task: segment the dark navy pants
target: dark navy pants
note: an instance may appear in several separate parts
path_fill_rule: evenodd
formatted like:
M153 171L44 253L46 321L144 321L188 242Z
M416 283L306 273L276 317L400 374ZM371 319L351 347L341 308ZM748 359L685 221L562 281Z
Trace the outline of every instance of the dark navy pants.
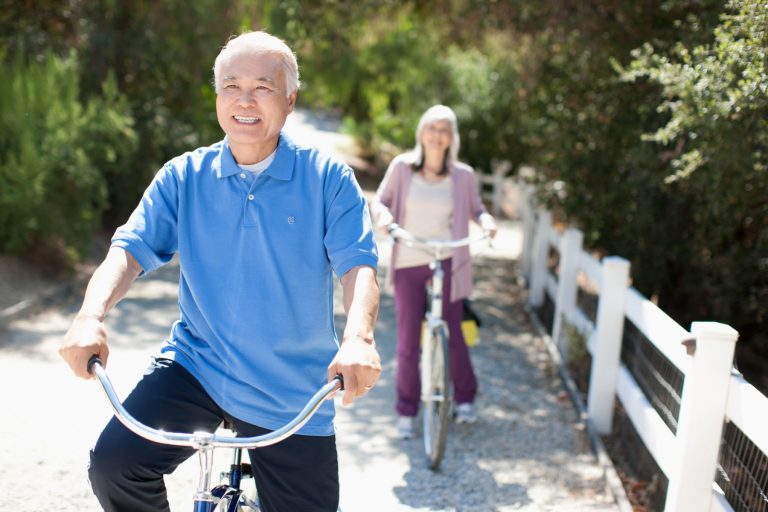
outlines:
M108 512L168 511L169 507L163 478L194 453L193 449L158 444L141 438L128 430L113 417L100 436L90 455L89 475L92 487L102 507ZM335 437L293 435L281 443L249 451L257 488L264 512L336 512L339 499L338 467ZM156 359L125 401L124 406L136 419L155 428L176 432L213 431L224 420L232 423L240 436L262 435L266 430L231 417L217 406L194 377L178 363L165 359Z

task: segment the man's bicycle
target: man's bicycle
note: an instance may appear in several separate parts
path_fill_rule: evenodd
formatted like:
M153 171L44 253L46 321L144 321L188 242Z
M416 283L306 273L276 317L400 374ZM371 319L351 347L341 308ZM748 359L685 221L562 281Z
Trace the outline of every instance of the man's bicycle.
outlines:
M448 325L442 317L443 296L442 295L444 275L441 262L451 249L467 246L479 241L489 239L488 235L451 240L433 240L420 238L393 223L386 228L394 240L409 247L421 248L431 254L433 258L429 267L433 271L432 282L427 291L430 305L425 315L423 331L421 339L420 368L423 437L423 441L428 467L433 470L439 469L445 452L448 426L450 420L452 401L452 392L449 359L449 340Z
M250 474L250 466L242 462L242 450L260 448L280 442L298 431L314 414L326 399L335 392L344 388L341 377L337 377L319 389L295 418L283 427L267 434L251 437L230 437L210 432L179 433L162 431L143 424L137 420L123 407L99 358L94 355L88 363L89 372L95 374L113 409L116 418L128 429L139 436L156 443L195 448L198 452L200 470L197 490L193 497L193 512L260 512L261 508L257 496L249 497L241 487L241 481ZM229 482L211 487L211 476L213 468L213 453L216 448L234 448L233 463L225 475Z

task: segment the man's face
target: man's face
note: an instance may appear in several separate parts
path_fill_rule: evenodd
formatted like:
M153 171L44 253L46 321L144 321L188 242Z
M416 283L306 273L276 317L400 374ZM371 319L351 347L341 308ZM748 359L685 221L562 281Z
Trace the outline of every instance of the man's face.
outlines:
M242 164L254 163L266 157L275 149L280 132L288 115L293 109L296 97L296 91L287 96L284 68L278 56L271 54L242 53L234 55L222 65L220 76L220 91L217 96L216 105L218 121L224 132L228 135L230 147L237 161Z

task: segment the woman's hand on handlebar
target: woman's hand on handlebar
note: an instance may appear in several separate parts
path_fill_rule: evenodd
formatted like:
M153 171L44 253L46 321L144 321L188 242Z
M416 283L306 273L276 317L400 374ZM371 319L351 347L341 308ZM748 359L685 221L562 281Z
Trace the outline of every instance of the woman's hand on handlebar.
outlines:
M103 323L98 317L78 314L67 332L59 349L59 353L78 377L88 379L93 377L88 371L88 362L92 356L98 356L106 366L109 353L107 341L107 333Z
M479 224L485 234L491 239L495 237L497 233L497 226L494 217L487 213L485 213L480 216L479 220Z

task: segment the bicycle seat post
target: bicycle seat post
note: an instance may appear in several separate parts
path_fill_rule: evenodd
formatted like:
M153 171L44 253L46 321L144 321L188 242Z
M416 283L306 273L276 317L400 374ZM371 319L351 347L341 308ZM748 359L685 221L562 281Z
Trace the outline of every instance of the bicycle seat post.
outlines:
M229 483L230 487L236 488L240 488L243 475L242 470L242 452L240 448L235 448L233 454L233 458L232 462L230 466L229 477Z

